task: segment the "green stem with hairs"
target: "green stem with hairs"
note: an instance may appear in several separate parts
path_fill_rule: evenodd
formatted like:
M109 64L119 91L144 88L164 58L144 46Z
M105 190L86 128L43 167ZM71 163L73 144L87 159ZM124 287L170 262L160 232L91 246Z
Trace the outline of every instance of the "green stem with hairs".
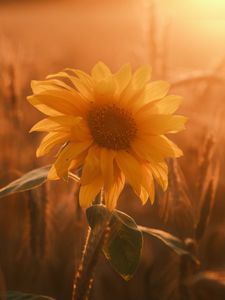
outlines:
M108 227L110 220L111 216L107 216L103 224L96 225L92 230L89 226L88 230L87 235L82 255L78 269L75 273L73 284L72 296L72 300L88 300L90 292L92 288L93 282L93 277L94 271L96 266L108 231ZM97 204L101 204L103 199L103 192L102 190L99 199Z

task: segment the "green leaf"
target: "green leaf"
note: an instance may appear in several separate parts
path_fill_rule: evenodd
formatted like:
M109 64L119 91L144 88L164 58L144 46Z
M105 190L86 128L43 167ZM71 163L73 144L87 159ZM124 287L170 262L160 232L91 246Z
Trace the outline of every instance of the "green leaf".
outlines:
M7 298L5 299L10 300L53 300L55 299L46 296L30 294L27 294L15 291L10 291L8 292L7 293Z
M23 175L23 176L4 187L0 189L0 198L19 192L21 192L33 189L41 185L47 181L47 177L50 167L51 166L46 166L36 169L35 169Z
M121 275L123 279L128 280L133 276L136 270L139 263L142 247L142 233L138 228L135 222L131 217L120 211L116 210L111 214L111 220L109 226L109 231L107 235L103 249L103 253L114 269L116 271ZM109 217L110 214L106 207L102 205L95 205L87 209L87 217L90 227L93 228L97 225L103 224L105 218Z
M140 260L141 253L143 240L141 231L139 231L137 226L135 222L131 217L124 213L120 211L115 211L111 223L109 237L107 241L104 249L104 253L110 262L113 267L125 280L129 280L134 274L136 270Z
M194 257L192 253L188 250L186 245L183 241L171 234L165 231L142 226L138 226L139 230L140 230L145 233L158 239L161 241L179 255L186 255L188 256L197 263L198 263L197 259Z

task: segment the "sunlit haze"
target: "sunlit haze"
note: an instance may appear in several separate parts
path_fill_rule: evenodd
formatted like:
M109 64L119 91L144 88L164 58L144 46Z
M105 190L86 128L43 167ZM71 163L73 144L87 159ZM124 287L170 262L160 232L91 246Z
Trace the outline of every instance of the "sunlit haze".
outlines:
M225 300L225 0L0 0L0 300L32 299L67 300Z

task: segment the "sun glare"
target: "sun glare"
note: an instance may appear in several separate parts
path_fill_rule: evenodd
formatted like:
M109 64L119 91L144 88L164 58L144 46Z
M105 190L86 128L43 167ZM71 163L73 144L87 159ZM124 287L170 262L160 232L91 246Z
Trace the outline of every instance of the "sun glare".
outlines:
M192 7L194 15L201 18L224 18L225 20L225 1L223 0L192 0Z
M170 0L172 1L164 0L159 1L162 5L164 7L169 11L182 18L186 18L207 19L224 19L225 21L225 0L182 0L184 1L176 0Z

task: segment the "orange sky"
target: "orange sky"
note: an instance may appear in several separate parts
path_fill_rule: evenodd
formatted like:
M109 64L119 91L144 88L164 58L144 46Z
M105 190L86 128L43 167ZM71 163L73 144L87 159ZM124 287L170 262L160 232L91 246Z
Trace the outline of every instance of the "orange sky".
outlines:
M225 1L223 0L159 0L167 10L178 15L183 18L198 19L221 19L225 20Z
M159 10L164 19L170 19L172 24L172 39L171 43L175 56L184 61L181 54L184 53L189 54L190 59L188 62L190 68L198 68L198 66L203 67L211 67L217 63L225 57L225 0L160 0L155 2L160 6ZM149 2L148 0L144 2Z
M86 5L87 1L77 0L70 3L62 1L57 4L42 5L45 1L35 2L41 8L30 9L20 4L15 7L0 9L0 26L6 34L14 30L21 43L33 40L37 46L39 57L43 55L51 55L52 61L58 60L58 56L62 56L67 48L67 58L70 54L76 63L91 65L101 58L107 63L118 65L124 62L129 61L135 65L149 62L149 7L152 0L130 0L118 3L118 0L109 3L98 1L100 5ZM170 67L182 73L186 69L210 69L225 57L225 0L155 0L157 7L158 14L165 25L171 20L168 49L165 49L170 59ZM49 41L53 47L45 47L45 41ZM162 38L157 28L157 37Z

